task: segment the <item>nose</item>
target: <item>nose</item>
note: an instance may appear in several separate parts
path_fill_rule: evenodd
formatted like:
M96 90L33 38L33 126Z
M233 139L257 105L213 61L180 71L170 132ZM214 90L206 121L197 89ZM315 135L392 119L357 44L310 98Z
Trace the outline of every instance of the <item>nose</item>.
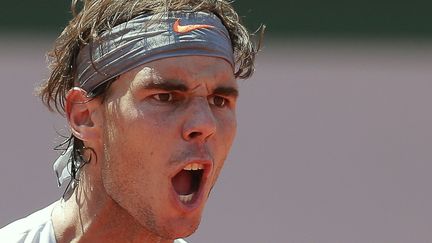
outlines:
M190 105L186 113L185 120L183 127L182 135L184 140L189 141L198 140L203 142L215 134L216 130L216 121L213 113L206 98L198 97L190 101Z

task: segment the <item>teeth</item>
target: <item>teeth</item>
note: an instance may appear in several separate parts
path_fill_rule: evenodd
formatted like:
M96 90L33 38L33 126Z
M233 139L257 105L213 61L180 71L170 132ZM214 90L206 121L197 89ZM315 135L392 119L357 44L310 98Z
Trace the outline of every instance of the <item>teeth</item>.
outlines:
M197 163L192 163L187 165L182 169L185 170L189 170L187 171L194 170L201 170L205 167L201 164Z
M181 200L183 203L187 203L190 202L194 195L194 193L187 195L179 195L180 202Z

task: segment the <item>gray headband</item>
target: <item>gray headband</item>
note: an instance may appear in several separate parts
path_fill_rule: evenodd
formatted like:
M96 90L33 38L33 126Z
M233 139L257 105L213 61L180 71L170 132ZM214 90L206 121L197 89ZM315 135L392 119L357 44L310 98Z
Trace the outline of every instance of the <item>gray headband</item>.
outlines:
M234 56L228 31L217 16L211 13L203 12L194 12L174 11L153 15L141 15L121 24L102 34L100 39L83 47L78 56L78 76L76 85L90 93L96 88L112 78L122 74L140 65L163 58L194 55L224 58L234 69Z

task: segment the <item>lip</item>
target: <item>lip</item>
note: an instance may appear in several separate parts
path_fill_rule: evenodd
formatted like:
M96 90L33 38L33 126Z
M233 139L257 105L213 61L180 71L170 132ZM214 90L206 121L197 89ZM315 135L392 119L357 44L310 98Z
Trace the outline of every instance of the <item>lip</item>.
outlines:
M182 170L185 166L189 164L194 163L202 164L204 168L203 174L201 179L201 183L198 191L197 191L192 199L192 202L188 204L185 204L179 200L178 194L175 190L173 186L171 186L171 193L174 204L181 211L186 213L191 212L199 208L202 204L204 200L204 197L210 186L209 183L210 176L213 170L213 161L206 159L193 159L183 163L170 175L170 180Z

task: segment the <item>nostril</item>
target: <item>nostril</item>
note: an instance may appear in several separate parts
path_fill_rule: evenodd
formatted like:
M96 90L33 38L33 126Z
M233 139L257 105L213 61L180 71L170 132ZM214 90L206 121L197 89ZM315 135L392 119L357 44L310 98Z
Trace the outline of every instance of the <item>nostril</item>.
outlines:
M193 139L200 136L201 135L203 134L200 132L194 131L196 132L192 132L189 134L189 138L192 139Z

